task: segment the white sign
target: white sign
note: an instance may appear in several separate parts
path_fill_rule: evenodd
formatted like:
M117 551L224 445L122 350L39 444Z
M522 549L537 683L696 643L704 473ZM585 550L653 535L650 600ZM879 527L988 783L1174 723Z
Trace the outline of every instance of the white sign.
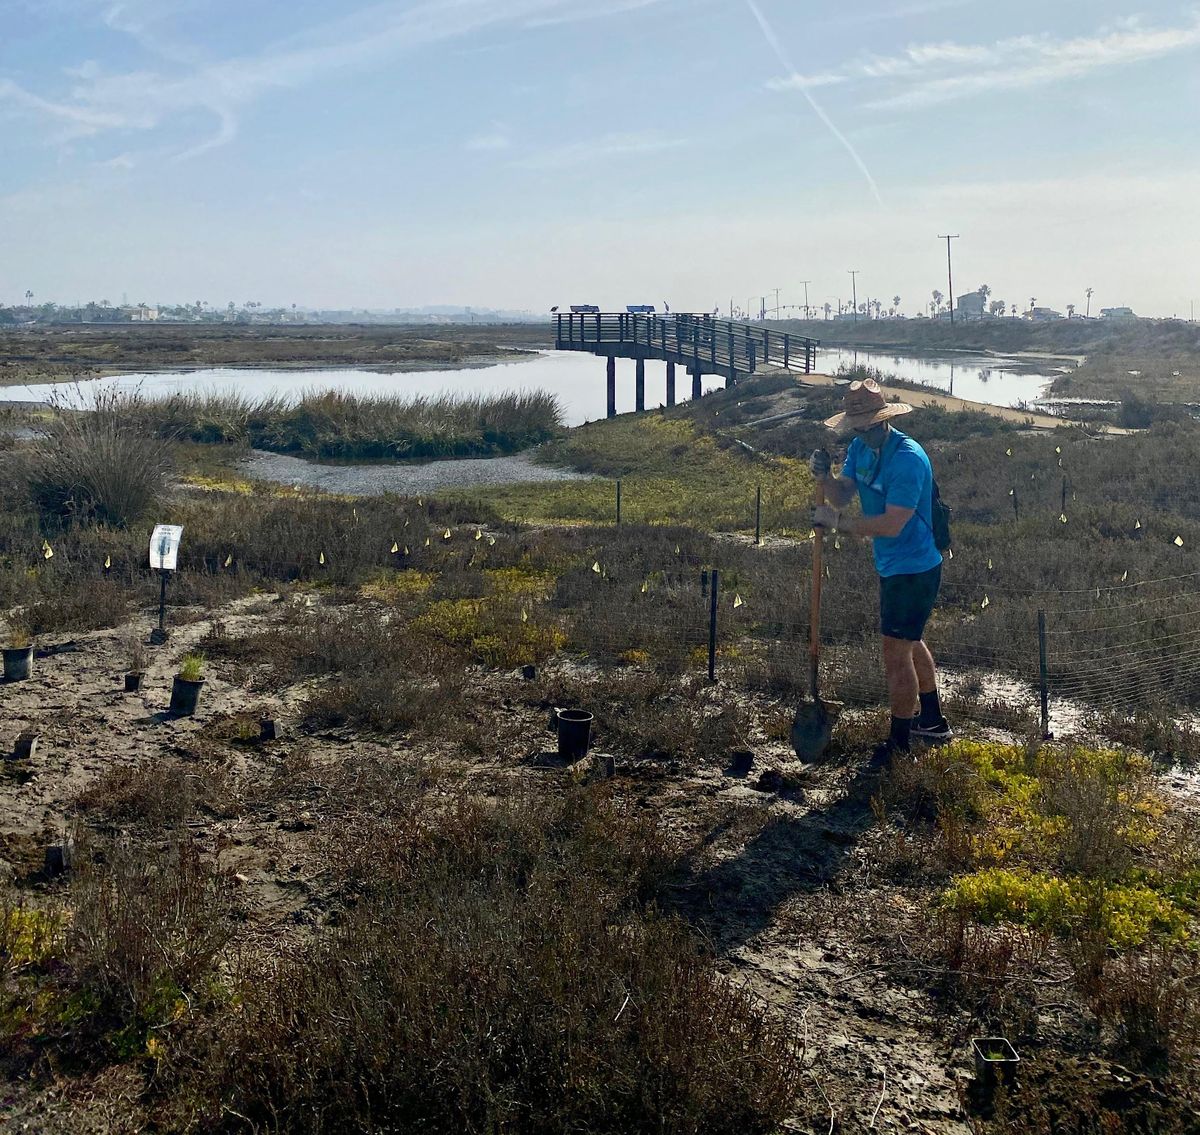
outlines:
M149 551L150 567L157 570L172 571L177 570L177 559L183 531L183 526L159 524L155 528L151 538Z

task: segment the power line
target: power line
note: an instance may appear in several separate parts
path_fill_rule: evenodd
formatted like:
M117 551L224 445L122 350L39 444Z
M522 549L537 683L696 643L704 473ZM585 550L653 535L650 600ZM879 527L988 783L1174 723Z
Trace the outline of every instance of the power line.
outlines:
M953 282L951 247L951 242L955 239L960 239L959 234L953 234L951 235L939 235L939 240L945 240L947 245L948 281L949 293L948 300L950 307L950 318L953 327L955 320L954 314L955 300Z

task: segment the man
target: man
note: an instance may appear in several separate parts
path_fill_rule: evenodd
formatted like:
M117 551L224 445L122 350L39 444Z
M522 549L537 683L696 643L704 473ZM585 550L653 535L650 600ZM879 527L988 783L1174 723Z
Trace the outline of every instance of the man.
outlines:
M933 469L922 446L890 424L892 420L913 410L908 404L887 402L879 385L873 380L852 382L845 394L844 411L825 422L827 427L853 436L840 477L833 477L829 454L820 449L811 456L810 468L830 503L814 508L813 525L873 540L875 566L880 577L881 635L891 714L890 736L875 756L887 760L897 751L908 751L911 737L932 742L948 741L953 734L940 708L935 662L922 637L940 588L943 558L935 543L933 528ZM858 494L862 516L846 518L841 511ZM919 700L920 714L912 716Z

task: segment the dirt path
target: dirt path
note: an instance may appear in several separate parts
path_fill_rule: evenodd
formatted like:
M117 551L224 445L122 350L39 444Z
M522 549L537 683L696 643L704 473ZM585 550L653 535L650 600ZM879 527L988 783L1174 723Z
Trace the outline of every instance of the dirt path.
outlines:
M1060 427L1081 424L1059 416L977 402L969 401L938 392L912 389L898 386L883 386L884 391L889 400L898 399L911 405L921 407L938 406L948 411L972 410L990 414L1007 421L1024 424L1036 429L1055 429ZM812 374L804 376L801 386L830 387L838 384L831 375ZM1116 435L1124 435L1130 431L1111 426L1096 426L1099 432Z

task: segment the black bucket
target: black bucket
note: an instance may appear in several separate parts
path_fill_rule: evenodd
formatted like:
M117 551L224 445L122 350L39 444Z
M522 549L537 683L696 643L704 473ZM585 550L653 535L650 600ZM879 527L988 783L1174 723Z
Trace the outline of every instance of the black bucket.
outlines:
M124 679L124 688L125 692L130 693L139 692L141 689L143 678L142 672L135 671L125 672Z
M4 680L10 682L20 681L28 679L31 675L34 651L32 646L27 647L9 648L3 648L3 672Z
M582 759L588 754L593 714L584 710L566 709L557 712L558 738L558 754L562 757L574 760Z
M177 675L173 680L172 694L170 704L170 713L174 716L191 716L196 712L200 692L204 684L205 679L191 680L185 679Z

